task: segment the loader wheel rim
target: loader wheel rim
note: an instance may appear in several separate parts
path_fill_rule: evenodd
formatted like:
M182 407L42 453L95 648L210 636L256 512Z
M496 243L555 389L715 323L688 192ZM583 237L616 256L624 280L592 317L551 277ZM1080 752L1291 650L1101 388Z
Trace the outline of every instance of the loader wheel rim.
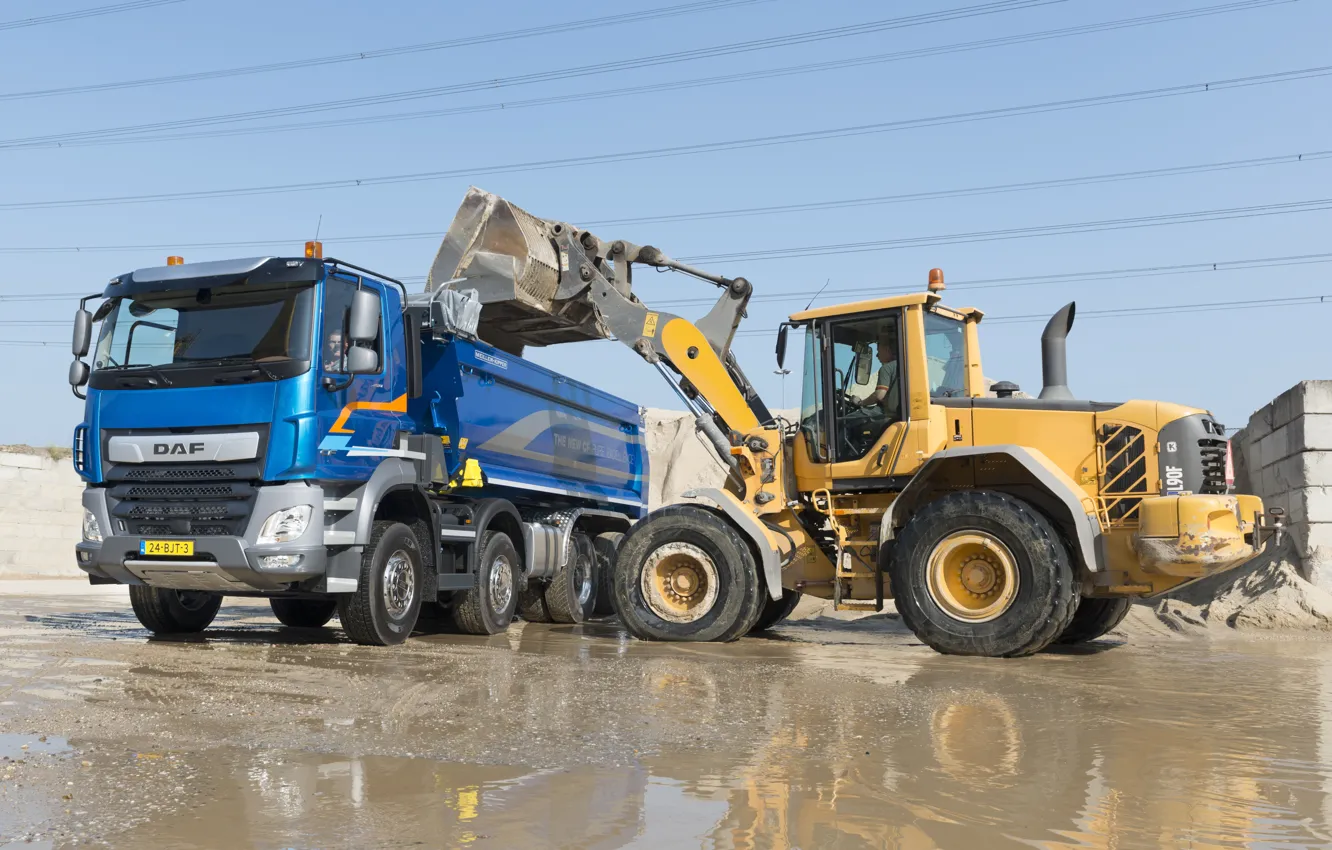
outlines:
M403 550L396 550L389 557L385 566L382 585L383 601L387 612L392 619L400 619L407 613L415 597L416 578L412 563L408 554Z
M645 562L641 572L642 594L650 610L662 619L676 623L696 622L712 610L718 596L719 580L716 564L708 554L698 547L688 543L674 542L658 547Z
M1016 598L1020 585L1020 578L1016 561L1009 548L991 534L976 530L967 530L949 534L936 545L930 555L927 570L927 585L930 596L943 612L953 619L969 623L980 623L994 620L1010 608Z

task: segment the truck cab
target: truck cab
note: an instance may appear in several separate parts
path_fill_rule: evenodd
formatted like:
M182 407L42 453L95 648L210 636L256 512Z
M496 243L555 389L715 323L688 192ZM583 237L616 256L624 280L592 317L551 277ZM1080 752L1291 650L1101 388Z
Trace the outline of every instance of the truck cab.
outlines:
M462 617L471 631L498 632L534 593L549 616L582 619L594 608L596 535L623 531L644 508L646 474L638 407L494 350L456 326L443 324L440 299L412 297L401 283L310 249L304 258L268 257L143 268L112 279L101 293L84 299L76 318L71 384L85 400L85 416L74 435L74 467L86 481L83 541L76 546L77 563L95 582L128 583L139 619L157 632L206 627L223 595L268 596L279 619L292 625L324 625L340 606L344 628L362 643L394 643L410 634L423 605ZM473 439L506 429L529 410L532 396L563 413L504 441ZM585 433L596 419L599 437L568 449L568 435ZM564 437L564 451L535 452L534 444ZM570 569L549 606L544 594ZM570 472L584 453L596 458Z

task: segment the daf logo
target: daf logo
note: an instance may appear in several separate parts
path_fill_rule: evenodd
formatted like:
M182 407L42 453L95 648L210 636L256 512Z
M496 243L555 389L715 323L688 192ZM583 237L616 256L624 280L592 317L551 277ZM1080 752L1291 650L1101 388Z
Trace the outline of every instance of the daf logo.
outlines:
M204 442L194 442L190 443L153 443L153 455L192 455L203 451L205 447Z

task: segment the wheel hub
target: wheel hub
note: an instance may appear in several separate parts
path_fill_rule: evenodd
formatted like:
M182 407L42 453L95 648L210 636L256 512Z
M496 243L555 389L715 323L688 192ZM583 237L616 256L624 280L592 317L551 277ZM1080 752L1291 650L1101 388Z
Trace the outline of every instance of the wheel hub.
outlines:
M410 557L404 550L395 550L390 556L384 569L382 593L386 612L394 619L400 619L406 614L414 600L416 580Z
M1004 543L990 533L977 530L967 530L949 534L936 545L930 556L927 571L927 585L931 598L945 614L959 621L977 623L993 620L1009 609L1016 597L1020 582L1016 559Z
M489 573L488 590L493 610L502 611L506 609L513 595L513 566L507 557L501 555L493 562Z
M641 586L644 598L652 612L663 619L678 623L694 622L707 614L716 602L719 583L716 565L708 554L698 547L688 543L674 542L658 547L643 565Z

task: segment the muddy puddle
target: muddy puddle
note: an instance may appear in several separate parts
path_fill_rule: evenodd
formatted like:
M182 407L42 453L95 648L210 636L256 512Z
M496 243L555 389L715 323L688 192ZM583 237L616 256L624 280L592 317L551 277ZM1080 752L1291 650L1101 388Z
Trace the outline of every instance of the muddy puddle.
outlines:
M29 623L15 647L0 646L0 675L21 684L0 714L0 751L39 728L60 751L29 758L0 783L0 848L17 839L63 848L85 840L135 848L497 847L532 848L1329 847L1332 835L1332 643L1291 638L1228 641L1150 637L1012 661L943 658L915 644L890 623L804 626L726 646L649 645L628 640L615 626L517 628L490 639L435 634L383 653L341 643L335 630L310 638L277 627L255 607L233 609L217 634L176 643Z

